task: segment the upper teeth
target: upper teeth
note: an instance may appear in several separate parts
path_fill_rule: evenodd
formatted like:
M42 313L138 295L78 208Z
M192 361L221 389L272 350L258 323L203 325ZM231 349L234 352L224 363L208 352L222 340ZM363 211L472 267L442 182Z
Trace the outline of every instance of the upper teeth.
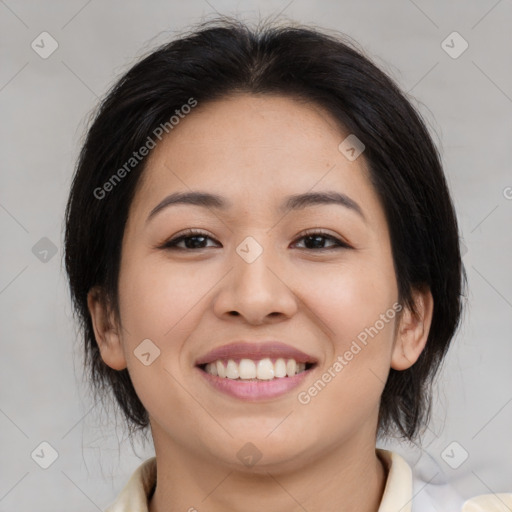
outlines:
M248 380L250 379L271 380L274 378L290 377L305 370L306 363L298 363L293 359L286 360L282 358L277 359L274 363L270 358L266 358L256 361L249 359L241 359L239 364L230 358L225 365L223 360L219 360L206 364L205 371L212 375L224 378Z

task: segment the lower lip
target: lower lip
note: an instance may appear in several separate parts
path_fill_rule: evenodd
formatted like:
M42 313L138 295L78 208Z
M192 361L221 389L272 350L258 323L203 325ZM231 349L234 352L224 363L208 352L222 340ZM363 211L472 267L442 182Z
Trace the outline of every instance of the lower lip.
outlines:
M242 400L253 401L263 400L281 396L289 392L300 385L311 372L314 368L306 370L292 377L275 378L267 381L247 381L224 378L212 375L196 367L209 384L216 388L219 391L228 395Z

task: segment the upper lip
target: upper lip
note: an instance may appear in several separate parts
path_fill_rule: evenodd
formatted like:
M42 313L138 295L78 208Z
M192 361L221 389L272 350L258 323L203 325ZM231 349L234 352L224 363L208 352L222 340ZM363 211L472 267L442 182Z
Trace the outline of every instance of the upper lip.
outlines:
M299 363L317 363L316 358L284 343L276 341L258 342L237 341L216 348L210 351L196 360L196 365L198 366L213 362L220 359L241 359L243 358L257 360L265 358L278 358L293 359Z

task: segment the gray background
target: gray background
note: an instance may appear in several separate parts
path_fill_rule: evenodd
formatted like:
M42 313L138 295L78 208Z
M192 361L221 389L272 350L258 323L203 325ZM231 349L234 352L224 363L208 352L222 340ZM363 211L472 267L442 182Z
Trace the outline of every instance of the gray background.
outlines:
M481 493L512 491L512 371L512 273L510 269L512 204L511 144L512 112L511 33L512 5L509 0L434 2L395 0L386 2L277 0L240 2L215 0L165 1L57 1L37 2L0 0L0 52L1 158L0 227L2 243L0 275L1 347L0 370L0 511L101 511L112 501L140 461L153 453L150 445L132 447L112 414L102 414L82 384L81 351L73 322L62 261L63 213L75 161L90 112L110 85L143 53L194 23L218 13L238 15L247 21L278 13L293 20L345 32L361 44L376 63L393 76L423 114L440 148L460 221L469 283L468 306L463 324L449 354L437 387L433 420L423 442L423 448L400 445L394 447L408 459L428 488L445 483L464 498ZM42 469L30 455L45 440L58 452L58 457L48 469ZM44 60L30 45L45 30L59 43L56 51ZM452 59L441 43L456 30L470 46L462 55ZM462 49L461 39L447 39L452 52Z

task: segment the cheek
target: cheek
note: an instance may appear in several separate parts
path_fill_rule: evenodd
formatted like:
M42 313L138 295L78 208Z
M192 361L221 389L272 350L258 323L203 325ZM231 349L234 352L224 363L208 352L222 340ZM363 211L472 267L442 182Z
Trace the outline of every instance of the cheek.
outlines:
M356 338L362 332L378 323L377 328L382 332L383 338L392 337L392 323L396 313L393 307L397 300L398 295L395 277L392 264L361 259L354 258L349 264L336 266L329 270L322 270L304 279L308 306L316 312L330 329L329 336L333 341L336 349L342 349L347 343ZM380 320L388 313L384 321Z
M323 330L331 341L320 379L326 373L324 380L329 382L322 390L322 403L343 409L348 406L353 406L353 411L371 408L377 405L389 371L397 312L397 294L394 273L382 265L366 265L362 262L357 265L316 276L307 293L308 300L307 304L321 319L323 324L329 328Z
M199 311L201 307L201 297L206 299L205 294L214 286L216 281L215 276L204 272L198 272L199 267L179 265L174 265L164 262L156 262L147 261L139 264L127 265L120 281L121 313L124 317L127 329L134 337L151 337L163 344L178 338L178 333L182 333L191 322L198 320L194 318L194 310ZM177 349L177 345L169 344Z
M119 284L120 308L123 321L123 344L131 380L142 403L152 416L166 415L171 409L177 417L186 417L190 406L190 397L179 383L183 382L180 357L190 335L198 324L202 308L200 300L212 288L217 280L214 275L194 272L192 268L173 266L167 262L155 264L133 259L122 268ZM147 365L137 356L148 351L151 363ZM145 351L138 350L143 340L152 340L149 344L145 341Z

